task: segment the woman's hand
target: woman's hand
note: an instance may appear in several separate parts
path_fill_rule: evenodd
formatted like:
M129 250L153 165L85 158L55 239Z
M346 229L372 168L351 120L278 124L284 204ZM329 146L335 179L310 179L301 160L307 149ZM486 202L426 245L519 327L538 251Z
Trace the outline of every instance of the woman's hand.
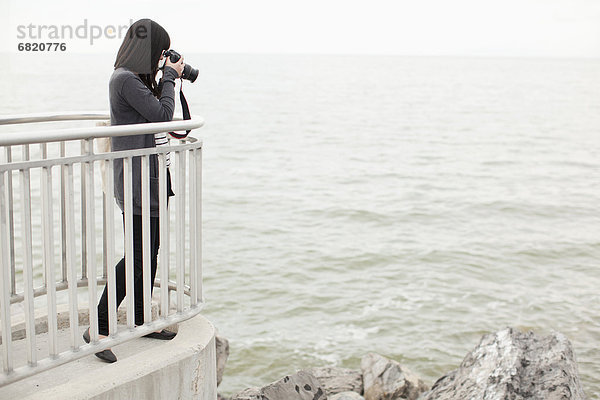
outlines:
M165 63L165 67L170 67L176 70L178 77L181 77L185 64L183 62L183 57L181 57L176 63L172 63L168 57Z

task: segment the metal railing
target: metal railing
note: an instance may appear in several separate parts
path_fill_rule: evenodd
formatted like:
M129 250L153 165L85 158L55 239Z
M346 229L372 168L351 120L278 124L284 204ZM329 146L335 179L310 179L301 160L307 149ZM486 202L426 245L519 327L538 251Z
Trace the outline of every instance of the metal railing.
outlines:
M93 139L181 130L196 129L203 125L202 118L194 117L190 120L115 126L100 126L0 133L0 146L3 150L5 161L0 163L0 325L2 344L0 386L10 383L188 319L200 312L203 304L202 285L202 234L201 230L202 142L191 136L172 145L116 152L94 152ZM113 160L122 159L124 167L124 246L126 277L126 325L118 325L115 292L115 234L115 204L113 196ZM142 224L144 325L135 326L134 309L132 162L134 158L140 157L142 168ZM159 315L152 321L150 277L150 209L149 164L154 156L158 158L160 241L157 278L154 286L158 287ZM109 119L105 112L74 113L0 116L0 125L40 122ZM108 283L109 337L99 339L97 319L98 286ZM82 343L78 304L87 289L91 343ZM47 311L47 344L40 354L36 341L35 309ZM14 349L17 339L13 320L23 317L26 360L19 365ZM57 320L57 309L66 306L68 313L68 340L60 335ZM167 152L176 163L169 167L176 195L167 208ZM175 266L171 268L171 224L175 231ZM176 309L171 309L171 292L175 293ZM97 235L102 235L102 246L98 246ZM175 220L169 211L175 206ZM100 226L98 208L102 209ZM34 185L39 176L40 187ZM15 149L21 148L20 158ZM100 180L104 189L98 190Z

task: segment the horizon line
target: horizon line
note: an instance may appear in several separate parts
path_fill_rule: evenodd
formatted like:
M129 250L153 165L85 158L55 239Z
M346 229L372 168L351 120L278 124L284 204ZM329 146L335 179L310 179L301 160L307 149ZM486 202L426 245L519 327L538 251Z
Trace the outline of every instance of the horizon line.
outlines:
M501 59L530 59L577 60L600 60L600 55L592 55L588 56L580 55L545 55L491 54L463 54L459 53L443 54L430 53L428 54L404 53L386 53L334 52L298 52L294 51L286 52L249 52L227 51L192 51L187 54L224 55L253 56L334 56L385 57L427 58L468 58ZM108 55L115 56L116 52L109 51L93 52L83 52L76 51L68 53L72 55ZM9 50L11 51L0 51L0 55L6 55L27 54L31 55L38 54L54 54L46 52L21 52Z

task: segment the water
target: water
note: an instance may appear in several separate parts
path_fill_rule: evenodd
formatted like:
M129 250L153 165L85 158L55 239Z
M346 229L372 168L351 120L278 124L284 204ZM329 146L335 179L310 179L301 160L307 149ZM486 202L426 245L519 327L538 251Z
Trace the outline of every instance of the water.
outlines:
M331 365L357 368L363 355L372 350L396 359L423 377L429 384L458 365L484 334L510 326L544 334L554 330L564 332L574 345L585 390L590 398L600 398L600 322L598 261L600 257L600 139L600 60L425 58L367 56L216 55L186 55L186 60L202 71L197 83L183 83L192 112L204 116L207 123L199 132L204 140L204 268L207 305L205 314L231 342L231 354L220 391L229 395L248 386L260 386L303 367ZM106 109L112 56L73 56L65 68L64 56L38 69L31 58L22 79L3 82L12 98L4 104L3 113L61 110Z

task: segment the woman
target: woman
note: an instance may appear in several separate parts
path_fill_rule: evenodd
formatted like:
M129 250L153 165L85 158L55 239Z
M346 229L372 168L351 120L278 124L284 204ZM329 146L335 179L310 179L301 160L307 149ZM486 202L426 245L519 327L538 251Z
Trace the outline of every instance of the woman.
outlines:
M156 77L163 54L170 46L169 34L157 23L148 19L142 19L131 25L118 52L109 86L111 125L120 125L153 122L172 121L175 106L174 93L175 79L180 78L184 67L183 57L176 63L166 60L161 84L157 86ZM133 222L135 309L135 324L140 325L144 324L143 305L143 281L141 185L141 157L134 157L132 163ZM153 286L156 273L159 244L158 171L158 161L155 154L150 159L150 201L151 289ZM112 138L112 151L118 151L152 147L166 143L165 134L146 134ZM98 305L98 326L100 338L108 336L108 285L106 285ZM123 162L121 159L114 162L115 199L124 213ZM125 257L116 266L116 303L118 308L126 294ZM145 336L165 340L171 340L176 334L163 330ZM96 356L108 362L118 361L111 349L96 353ZM167 175L168 197L173 195L170 185L170 176ZM84 334L84 341L90 343L89 328Z

